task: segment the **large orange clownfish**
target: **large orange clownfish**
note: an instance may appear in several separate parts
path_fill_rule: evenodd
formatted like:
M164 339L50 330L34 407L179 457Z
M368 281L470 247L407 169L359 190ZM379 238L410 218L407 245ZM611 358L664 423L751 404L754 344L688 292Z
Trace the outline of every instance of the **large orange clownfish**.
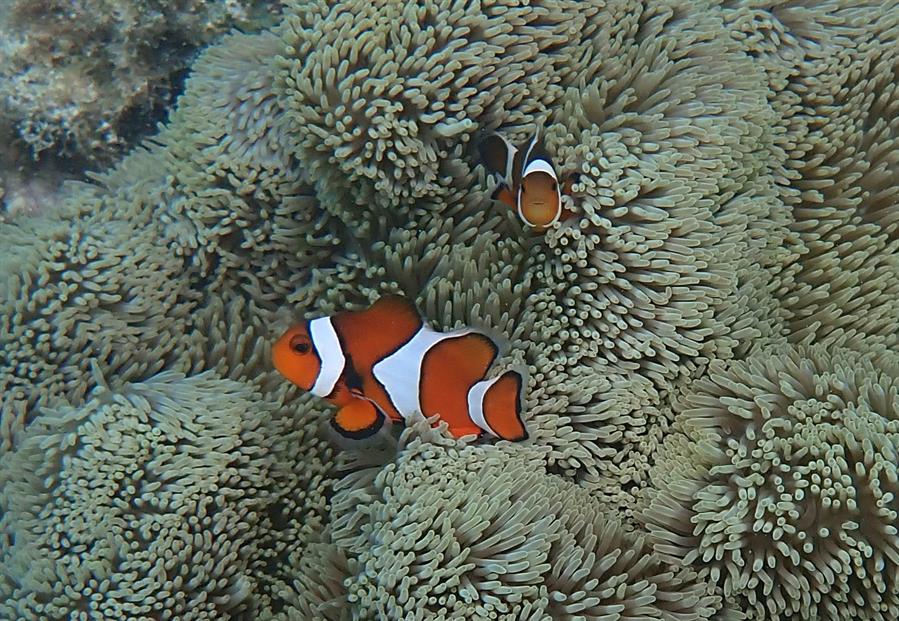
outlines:
M327 400L340 408L331 423L343 436L360 439L372 435L380 429L386 417L398 422L419 411L426 417L436 415L447 423L449 432L456 437L486 433L507 440L521 440L528 437L521 415L522 375L513 369L488 380L485 375L499 352L496 343L483 333L468 329L443 333L434 330L425 323L411 302L401 296L389 295L381 298L368 309L312 319L288 329L273 346L273 362L278 371L297 386Z
M562 194L570 195L572 184L577 181L577 174L568 175L560 182L553 164L540 139L538 130L528 144L518 148L500 134L492 134L479 144L481 160L489 172L498 176L500 180L490 198L500 202L517 212L523 222L537 231L544 231L555 222L573 215L562 205Z

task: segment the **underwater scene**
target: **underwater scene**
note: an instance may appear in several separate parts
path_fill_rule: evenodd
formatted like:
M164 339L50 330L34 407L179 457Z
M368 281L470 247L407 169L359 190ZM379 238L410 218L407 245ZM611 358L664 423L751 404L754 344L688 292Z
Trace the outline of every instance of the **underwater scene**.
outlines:
M185 620L896 621L899 607L899 0L178 0L6 0L0 17L0 621Z

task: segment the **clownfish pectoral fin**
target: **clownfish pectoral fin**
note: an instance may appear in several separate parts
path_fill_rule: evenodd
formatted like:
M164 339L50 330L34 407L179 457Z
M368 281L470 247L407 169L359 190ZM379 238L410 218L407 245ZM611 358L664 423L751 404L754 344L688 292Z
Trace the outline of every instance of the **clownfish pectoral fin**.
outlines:
M573 185L579 182L580 178L580 173L576 172L571 172L564 176L562 182L561 191L562 195L571 196L573 192Z
M489 432L502 439L513 441L527 440L528 434L521 416L523 377L519 371L509 370L498 377L478 382L469 391L469 406L475 421Z
M508 185L503 182L499 184L491 195L492 200L502 203L511 209L515 210L517 207L517 203L515 195Z
M507 185L511 186L514 166L518 149L500 134L492 134L483 140L478 146L481 161L490 173L497 175L505 181Z
M370 401L363 399L354 399L339 409L331 424L342 436L353 439L363 439L375 434L383 426L384 416Z

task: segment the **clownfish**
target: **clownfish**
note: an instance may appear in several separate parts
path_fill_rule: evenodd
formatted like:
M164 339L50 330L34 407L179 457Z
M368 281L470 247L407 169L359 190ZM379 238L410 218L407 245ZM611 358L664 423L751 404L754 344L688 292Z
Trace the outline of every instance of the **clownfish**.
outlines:
M490 173L499 176L500 181L490 198L500 202L517 212L524 224L542 232L559 220L568 218L573 214L562 206L562 194L571 195L571 187L577 180L577 173L567 175L561 185L553 164L540 139L538 130L526 147L518 148L500 134L492 134L480 143L479 149L482 162Z
M498 345L484 334L467 328L445 333L429 328L409 299L396 295L383 296L366 310L316 318L290 328L273 344L272 355L274 366L289 381L337 406L338 410L330 424L343 436L358 439L374 435L382 426L386 417L399 422L418 411L428 418L437 414L454 437L486 433L507 440L522 440L528 437L521 415L522 374L513 369L488 380L485 374L498 354Z

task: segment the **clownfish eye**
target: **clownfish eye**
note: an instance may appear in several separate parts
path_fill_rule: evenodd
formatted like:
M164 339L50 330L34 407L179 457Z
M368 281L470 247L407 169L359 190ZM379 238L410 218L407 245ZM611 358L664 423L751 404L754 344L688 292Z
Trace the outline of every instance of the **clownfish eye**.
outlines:
M311 344L307 336L301 335L297 335L292 337L289 344L292 351L299 354L307 354L311 348Z

